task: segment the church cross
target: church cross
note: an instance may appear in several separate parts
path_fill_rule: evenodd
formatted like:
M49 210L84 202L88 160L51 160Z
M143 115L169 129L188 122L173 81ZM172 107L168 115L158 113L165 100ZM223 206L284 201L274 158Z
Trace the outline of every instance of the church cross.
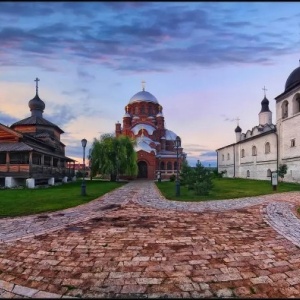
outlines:
M142 83L142 90L145 91L145 83L147 83L143 80L141 83Z
M240 120L238 116L235 120L237 121L237 126L239 126L239 120Z
M264 90L264 95L266 98L266 92L267 90L264 85L264 88L261 90Z
M36 83L36 93L38 96L38 81L39 81L41 80L37 78L34 80Z

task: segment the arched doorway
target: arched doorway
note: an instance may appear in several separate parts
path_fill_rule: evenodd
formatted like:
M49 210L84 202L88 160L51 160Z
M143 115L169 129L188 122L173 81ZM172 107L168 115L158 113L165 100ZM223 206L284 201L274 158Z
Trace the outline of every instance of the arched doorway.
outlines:
M145 161L141 161L139 162L138 163L138 178L148 178L148 172L147 163Z

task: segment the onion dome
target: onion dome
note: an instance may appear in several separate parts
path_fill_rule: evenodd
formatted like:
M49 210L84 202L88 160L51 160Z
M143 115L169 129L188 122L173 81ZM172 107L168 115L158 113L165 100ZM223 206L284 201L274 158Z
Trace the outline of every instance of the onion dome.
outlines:
M28 105L30 109L32 116L42 117L42 113L44 112L45 107L45 103L39 98L38 93L38 81L40 81L37 77L34 81L36 82L36 94L34 98L29 101Z
M236 133L241 132L242 132L242 130L238 125L235 130Z
M139 116L134 116L133 119L136 120L140 119Z
M155 116L158 117L163 117L163 116L162 112L160 112Z
M286 82L285 87L285 91L286 91L300 84L300 67L297 67L296 69L292 71L292 72L289 76Z
M137 93L133 96L131 98L129 102L129 104L135 103L138 102L151 102L157 104L158 104L158 101L155 96L148 92L143 90Z
M124 119L126 117L131 118L131 115L130 114L126 112L124 115Z
M37 94L36 95L33 99L31 99L28 104L28 105L30 109L30 110L33 114L34 111L40 111L42 114L45 108L45 104L44 101L41 100Z
M270 112L269 105L269 100L265 97L267 96L265 96L261 103L261 105L262 107L260 112L262 113L263 112Z

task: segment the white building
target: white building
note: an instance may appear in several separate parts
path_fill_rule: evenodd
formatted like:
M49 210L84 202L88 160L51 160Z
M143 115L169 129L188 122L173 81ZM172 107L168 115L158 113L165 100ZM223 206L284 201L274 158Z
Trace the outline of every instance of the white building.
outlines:
M300 82L300 66L289 75L285 85L285 91L275 98L276 102L276 123L272 124L272 113L269 109L269 101L265 96L261 103L261 110L259 113L259 125L243 133L239 125L235 128L236 139L235 143L217 149L217 163L219 172L226 170L226 177L236 177L257 179L261 179L265 180L271 177L271 172L278 170L279 164L285 164L289 167L287 173L284 177L285 181L296 182L300 182Z

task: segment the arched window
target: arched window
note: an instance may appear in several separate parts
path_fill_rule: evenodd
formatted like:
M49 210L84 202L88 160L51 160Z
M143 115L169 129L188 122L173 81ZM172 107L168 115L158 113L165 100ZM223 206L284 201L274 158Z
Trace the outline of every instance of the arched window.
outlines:
M271 177L271 170L269 168L267 171L267 177Z
M152 112L152 106L149 106L148 111L149 115L150 115L154 114Z
M288 102L289 101L285 100L282 105L282 118L287 118L288 116Z
M247 177L250 177L250 172L251 171L247 170Z
M266 155L268 153L270 153L270 144L268 141L265 145L265 151Z
M166 163L162 162L160 164L160 169L163 170L165 169L165 164Z
M245 157L245 150L243 148L241 151L241 157Z
M145 108L143 104L141 107L141 113L144 114L145 112Z
M138 107L136 105L135 110L135 114L138 114Z
M227 156L227 160L230 160L230 154L228 152Z
M293 107L292 106L293 110L293 114L296 114L300 112L300 95L299 94L295 95L295 96L292 103Z
M172 170L172 164L173 163L169 162L167 164L167 170Z
M174 162L174 170L177 170L177 162Z
M252 156L256 156L257 155L257 151L256 146L253 146L252 149Z

